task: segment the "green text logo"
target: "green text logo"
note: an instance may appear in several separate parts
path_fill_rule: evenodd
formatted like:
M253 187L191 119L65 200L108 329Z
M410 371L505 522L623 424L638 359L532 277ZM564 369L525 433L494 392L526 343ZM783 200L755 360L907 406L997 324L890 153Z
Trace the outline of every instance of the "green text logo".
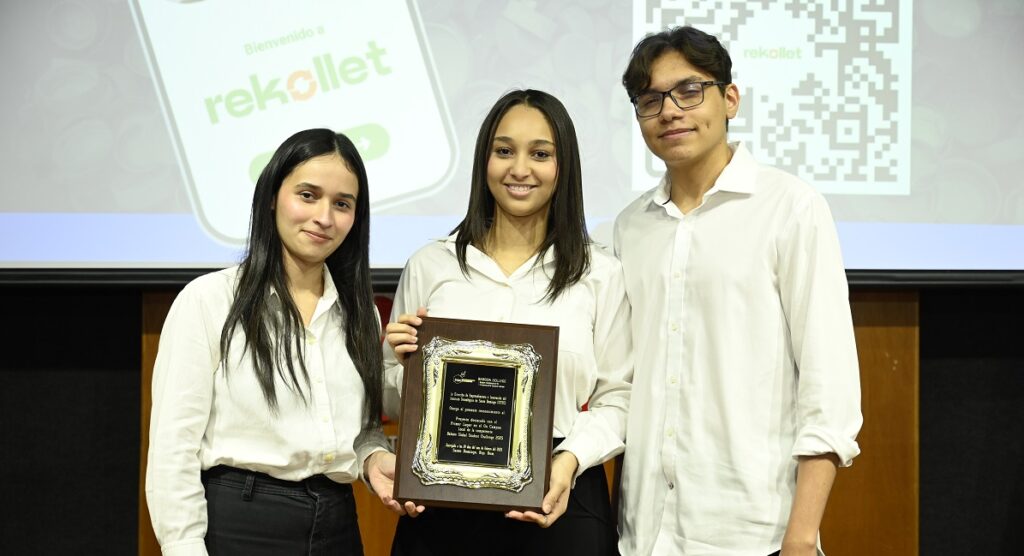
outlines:
M746 49L742 52L746 58L755 59L780 60L797 60L802 59L802 52L800 48L790 48L782 47L772 48L759 47Z
M307 101L319 92L326 92L338 89L344 85L354 85L364 82L371 74L386 75L392 71L383 60L386 50L378 46L374 41L369 41L365 55L344 57L337 64L331 54L317 55L312 60L313 69L301 69L292 72L284 78L274 78L267 81L254 74L250 75L248 86L204 98L204 105L211 124L218 124L224 115L236 118L242 118L256 111L263 111L273 106L281 106L293 101Z

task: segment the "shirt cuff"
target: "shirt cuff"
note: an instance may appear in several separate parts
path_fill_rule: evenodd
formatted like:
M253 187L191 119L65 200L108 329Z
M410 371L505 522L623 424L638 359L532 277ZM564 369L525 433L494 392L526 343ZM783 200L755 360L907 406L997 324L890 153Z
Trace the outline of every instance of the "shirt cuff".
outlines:
M360 437L361 442L356 448L357 461L359 462L359 477L365 479L364 474L366 461L373 453L381 451L390 452L390 447L383 433L378 430L373 432L364 432Z
M571 487L574 488L576 480L587 470L591 467L600 464L598 451L593 449L588 449L586 441L577 437L566 437L560 445L552 451L552 458L558 453L566 451L571 452L576 458L578 462L578 466L573 478Z
M207 556L208 554L204 539L186 539L162 545L161 549L163 556Z
M597 410L580 412L565 438L553 452L570 451L576 456L579 464L574 480L589 468L597 466L623 452L624 444L620 436L612 431L601 418Z
M800 430L792 451L792 457L807 456L817 456L835 452L840 462L839 467L847 467L852 465L852 461L860 452L859 446L855 439L833 434L829 430L816 426L805 426Z

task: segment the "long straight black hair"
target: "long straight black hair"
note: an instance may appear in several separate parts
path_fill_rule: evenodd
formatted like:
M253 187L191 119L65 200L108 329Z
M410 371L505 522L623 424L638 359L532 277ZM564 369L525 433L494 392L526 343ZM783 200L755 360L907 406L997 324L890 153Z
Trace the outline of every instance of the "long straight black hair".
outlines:
M301 316L290 293L284 268L282 243L276 224L274 201L286 177L300 164L319 156L338 155L358 180L358 190L354 224L341 244L325 261L337 290L345 329L346 347L361 377L365 389L364 426L372 427L378 424L382 410L382 355L380 347L380 326L376 317L368 260L370 215L367 176L363 162L353 143L345 136L328 129L310 129L293 134L277 149L258 179L253 197L247 253L241 264L235 296L222 331L220 341L222 363L227 363L231 336L236 327L242 328L258 381L269 406L275 412L278 406L275 385L275 374L280 376L285 385L305 397L303 388L310 385L303 357L304 331ZM272 289L278 294L283 312L277 313L269 304ZM302 378L300 382L293 360L297 354Z
M487 169L496 130L502 118L512 106L523 105L540 110L551 128L554 136L557 171L556 184L547 217L546 235L539 249L538 263L549 249L554 249L555 269L544 298L552 302L567 288L579 281L590 268L589 238L585 220L579 148L573 123L565 107L557 98L543 91L529 89L510 91L497 101L481 124L475 147L469 204L465 218L452 232L457 232L456 253L462 272L468 276L466 253L469 244L482 249L494 218L496 201L488 186Z

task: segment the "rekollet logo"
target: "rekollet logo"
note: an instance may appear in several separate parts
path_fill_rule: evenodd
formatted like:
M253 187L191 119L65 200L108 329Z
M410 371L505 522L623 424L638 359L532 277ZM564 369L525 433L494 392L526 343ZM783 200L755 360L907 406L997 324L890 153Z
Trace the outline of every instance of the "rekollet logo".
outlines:
M257 74L250 74L248 88L238 88L204 98L204 105L211 124L216 126L221 120L222 115L238 118L242 118L256 111L263 111L275 105L280 106L293 101L307 101L320 91L327 92L341 88L342 84L355 85L362 83L373 73L380 75L390 74L393 70L385 64L383 58L387 51L377 45L375 41L368 41L366 55L344 57L337 65L330 53L316 56L312 59L313 69L302 69L294 71L284 78L274 78L264 82Z

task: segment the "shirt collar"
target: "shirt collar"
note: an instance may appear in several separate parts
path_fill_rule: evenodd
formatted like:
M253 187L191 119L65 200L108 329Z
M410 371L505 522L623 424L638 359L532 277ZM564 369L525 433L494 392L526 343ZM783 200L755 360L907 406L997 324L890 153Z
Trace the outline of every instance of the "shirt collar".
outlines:
M493 279L504 282L514 278L523 273L531 271L535 268L553 265L555 261L554 248L547 249L542 260L537 265L537 258L536 254L529 259L514 273L510 276L506 276L495 261L487 254L470 244L466 250L466 262L469 267ZM442 240L447 248L452 254L457 256L456 244L457 232Z
M728 145L732 153L732 157L717 179L712 187L705 195L721 191L744 194L755 194L757 187L756 173L758 165L749 151L741 141L736 141ZM663 176L651 199L651 203L664 206L670 199L670 184L667 170Z
M716 181L715 186L718 190L746 194L752 194L756 193L758 183L756 177L758 169L758 164L742 142L738 141L728 145L733 152L731 159Z
M324 291L321 297L321 303L326 303L331 307L338 299L338 292L328 267L325 263L323 267ZM270 298L280 302L280 297L275 287L271 283L270 288Z
M327 306L331 306L338 301L338 292L330 271L325 263L323 267L324 283L324 289L322 297L322 302L327 303Z

